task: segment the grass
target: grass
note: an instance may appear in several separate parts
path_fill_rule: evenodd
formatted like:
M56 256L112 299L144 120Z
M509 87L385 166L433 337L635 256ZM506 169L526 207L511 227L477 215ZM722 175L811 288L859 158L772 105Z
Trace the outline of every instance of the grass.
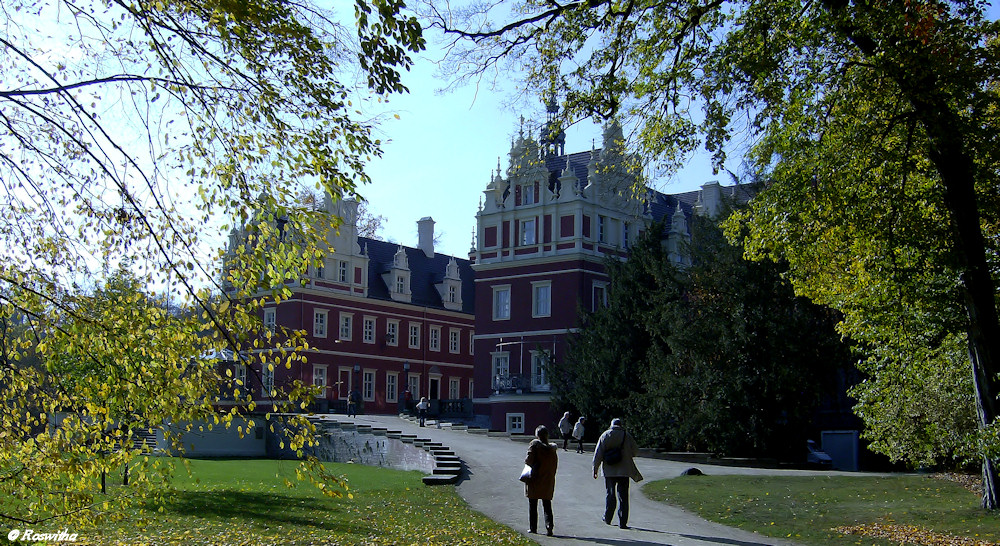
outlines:
M207 545L322 544L535 544L522 536L470 509L451 486L427 487L420 481L423 474L350 464L328 463L328 468L347 477L353 498L330 499L311 485L302 481L292 488L285 486L285 478L295 482L296 461L255 460L192 460L190 477L180 468L175 479L176 492L169 494L163 506L147 506L120 522L81 532L78 544L203 544Z
M897 531L895 540L844 534L833 529L848 526L865 526L866 530L883 529L896 530L903 526L919 527L914 544L959 544L958 537L972 539L983 544L1000 542L1000 518L979 508L979 497L956 483L927 476L900 475L888 477L853 476L687 476L650 483L642 491L653 499L681 506L707 519L773 537L788 538L800 544L844 544L886 545L902 543Z

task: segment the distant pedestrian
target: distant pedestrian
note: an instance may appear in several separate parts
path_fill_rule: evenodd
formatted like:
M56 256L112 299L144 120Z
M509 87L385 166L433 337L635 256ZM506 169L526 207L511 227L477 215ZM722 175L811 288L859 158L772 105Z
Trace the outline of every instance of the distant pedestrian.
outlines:
M583 447L585 427L584 425L585 421L585 417L581 416L576 423L573 428L572 435L578 442L577 453L584 453Z
M628 491L630 478L637 482L643 479L634 463L634 458L638 452L638 447L633 437L623 427L620 419L616 418L612 420L611 427L600 436L593 456L593 477L597 480L599 469L602 465L606 484L606 504L603 521L610 526L616 507L616 495L617 500L619 528L628 529L629 502Z
M546 531L547 536L553 536L554 521L551 502L554 494L555 480L558 463L557 445L550 443L548 429L543 425L539 425L535 431L536 438L532 440L529 446L525 460L525 464L531 467L531 478L525 483L525 495L529 500L529 533L536 533L538 520L537 508L538 500L542 500L542 506Z
M350 392L348 397L347 412L348 416L357 416L357 408L359 401L360 397L360 393L356 387Z
M406 412L412 414L413 408L413 403L411 391L408 389L406 389L403 394L404 404L404 408Z
M563 450L567 451L569 440L572 434L573 427L573 423L570 417L570 412L566 411L558 424L558 428L563 440Z
M429 407L429 403L426 397L421 397L420 401L416 407L418 412L419 424L420 427L424 427L428 409Z

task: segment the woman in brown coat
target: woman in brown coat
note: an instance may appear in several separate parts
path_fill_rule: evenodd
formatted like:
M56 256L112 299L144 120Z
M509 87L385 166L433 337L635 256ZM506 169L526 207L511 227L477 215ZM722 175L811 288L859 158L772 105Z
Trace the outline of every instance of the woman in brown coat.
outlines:
M525 463L532 468L531 478L525 485L525 494L529 501L529 533L537 533L537 509L538 499L542 500L547 536L553 536L553 516L551 502L554 492L556 471L558 463L557 446L549 442L549 434L547 428L543 425L539 425L535 431L536 438L531 441L528 450Z

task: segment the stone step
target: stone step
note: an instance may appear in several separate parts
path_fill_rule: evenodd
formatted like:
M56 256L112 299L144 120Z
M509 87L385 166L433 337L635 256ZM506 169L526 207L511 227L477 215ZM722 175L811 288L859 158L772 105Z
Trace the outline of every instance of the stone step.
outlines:
M428 486L441 485L448 485L457 483L460 475L456 474L454 475L429 475L422 478L423 483Z
M435 460L439 462L455 462L460 461L459 457L455 455L445 454L440 454L442 455L435 454Z
M488 430L480 428L468 428L466 432L471 434L484 435L488 435Z
M460 468L435 468L432 472L433 475L458 475L460 472Z

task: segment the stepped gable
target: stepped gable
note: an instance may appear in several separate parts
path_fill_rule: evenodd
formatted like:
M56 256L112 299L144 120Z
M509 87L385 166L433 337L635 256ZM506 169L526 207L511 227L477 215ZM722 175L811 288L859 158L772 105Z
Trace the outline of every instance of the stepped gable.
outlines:
M433 257L429 257L420 249L403 246L408 262L410 273L410 290L412 295L411 304L441 309L445 309L441 297L435 286L443 281L448 263L454 257L436 252ZM382 278L382 274L390 271L396 254L400 247L398 243L382 241L365 237L358 237L359 245L367 250L369 258L368 279L368 298L392 301L389 289ZM470 314L474 313L474 275L468 259L455 257L462 283L462 312Z

